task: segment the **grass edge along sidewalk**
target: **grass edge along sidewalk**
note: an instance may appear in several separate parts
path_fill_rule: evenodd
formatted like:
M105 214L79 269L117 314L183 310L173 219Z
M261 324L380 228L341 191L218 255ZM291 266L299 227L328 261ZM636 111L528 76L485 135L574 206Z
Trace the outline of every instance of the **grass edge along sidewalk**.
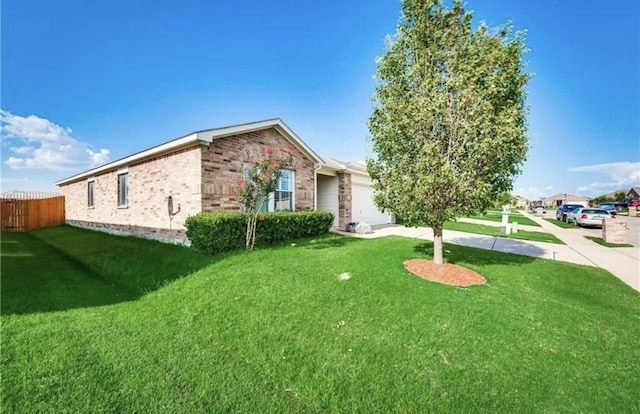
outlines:
M6 412L104 411L141 412L235 411L322 412L431 411L438 412L525 412L542 411L639 412L640 406L635 392L639 375L640 296L602 269L446 244L446 261L474 269L488 279L487 285L464 289L427 282L408 273L401 264L408 258L431 258L432 243L397 237L364 240L332 235L258 250L205 257L179 246L64 227L10 237L35 237L61 255L61 259L86 270L94 280L133 293L133 297L112 297L110 303L70 305L67 309L10 305L31 294L28 284L10 296L2 289L2 304L14 312L3 312L2 405ZM14 256L3 256L3 287L8 279L29 277L19 264L34 264L42 258L24 244L13 249ZM65 274L49 271L51 295L70 294ZM142 271L150 273L128 281L124 276ZM38 267L44 277L47 266Z
M474 223L470 223L461 221L449 221L444 223L444 229L462 232L486 235L496 237L504 237L519 240L534 241L558 244L566 244L552 234L544 232L519 230L517 233L512 233L508 235L501 233L499 227L490 225L486 225Z

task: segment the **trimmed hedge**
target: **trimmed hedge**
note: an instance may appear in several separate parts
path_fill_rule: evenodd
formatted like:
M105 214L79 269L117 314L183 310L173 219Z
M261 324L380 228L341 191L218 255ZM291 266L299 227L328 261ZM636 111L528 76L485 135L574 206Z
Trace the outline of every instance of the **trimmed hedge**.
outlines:
M213 254L245 247L245 241L247 217L247 213L223 212L204 212L187 218L186 223L186 235L191 242L192 248L203 253ZM334 218L333 213L322 211L300 211L296 212L276 212L259 214L256 230L256 244L268 244L291 239L316 236L327 233L333 224Z

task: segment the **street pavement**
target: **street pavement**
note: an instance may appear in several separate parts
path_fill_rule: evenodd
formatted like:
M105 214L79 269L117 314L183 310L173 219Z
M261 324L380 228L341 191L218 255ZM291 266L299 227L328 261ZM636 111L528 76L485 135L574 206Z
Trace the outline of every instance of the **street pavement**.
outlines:
M519 211L525 216L538 223L541 227L519 225L518 230L535 231L541 231L553 234L566 244L559 244L511 239L506 237L497 237L447 230L443 230L443 242L448 243L548 259L574 263L602 268L608 271L640 293L640 244L634 234L629 242L635 246L615 248L605 247L585 238L584 235L603 235L600 233L589 233L587 229L564 229L544 219L525 212ZM347 234L362 238L373 238L391 235L429 240L433 240L433 231L426 227L409 228L398 225L388 225L374 229L372 234ZM487 225L500 226L500 222L493 222L485 220L460 219L458 221L478 223ZM632 217L628 220L640 220Z

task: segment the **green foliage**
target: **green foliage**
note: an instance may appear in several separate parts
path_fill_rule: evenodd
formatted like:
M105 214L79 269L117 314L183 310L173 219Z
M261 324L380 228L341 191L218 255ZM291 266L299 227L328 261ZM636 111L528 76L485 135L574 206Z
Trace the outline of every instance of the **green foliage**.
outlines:
M299 211L297 212L277 212L262 214L259 217L257 228L257 241L261 244L265 244L305 237L312 237L327 233L333 224L334 218L332 213L324 211Z
M595 205L602 203L613 202L623 202L626 198L626 193L623 191L617 191L613 196L607 195L601 195L594 198L591 201L592 204Z
M593 205L597 205L601 203L613 202L617 201L612 197L606 196L597 196L591 200L591 202Z
M247 178L242 178L239 184L239 191L240 201L248 215L246 216L245 247L248 249L253 249L256 239L257 221L258 215L269 196L269 194L275 191L282 174L282 170L288 167L292 161L291 149L274 152L273 148L267 146L264 158L249 166L247 173Z
M208 254L214 254L241 248L245 243L245 232L249 213L213 212L205 212L189 217L186 222L186 234L195 250ZM260 244L266 244L298 238L316 236L327 233L335 220L332 213L323 211L298 211L296 212L279 212L261 213L256 216L256 241Z
M233 250L245 246L246 228L247 218L248 214L231 212L204 212L193 216L188 217L185 223L186 231L186 235L191 242L191 246L194 250L211 255L221 252Z
M515 203L516 198L511 195L508 191L503 191L505 192L500 193L497 198L495 203L495 207L501 207L505 205L511 205Z
M528 147L524 88L530 77L525 71L522 58L526 50L522 32L514 33L509 25L491 31L483 24L473 30L471 13L465 11L461 2L456 0L450 10L445 8L442 1L424 0L404 0L402 8L402 16L395 36L389 39L385 55L379 59L373 112L369 119L369 127L375 158L368 160L368 170L374 182L376 204L382 209L396 213L410 226L427 224L435 230L437 251L439 234L445 221L491 207L499 194L511 190L513 180L525 160Z

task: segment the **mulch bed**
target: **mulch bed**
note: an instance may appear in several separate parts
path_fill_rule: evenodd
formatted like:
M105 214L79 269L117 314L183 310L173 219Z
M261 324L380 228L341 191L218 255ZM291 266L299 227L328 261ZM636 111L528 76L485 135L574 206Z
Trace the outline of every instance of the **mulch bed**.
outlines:
M408 271L421 278L435 282L460 287L464 287L476 285L486 284L486 279L476 272L458 265L444 263L440 265L436 265L433 260L419 259L411 259L404 262L404 266Z

